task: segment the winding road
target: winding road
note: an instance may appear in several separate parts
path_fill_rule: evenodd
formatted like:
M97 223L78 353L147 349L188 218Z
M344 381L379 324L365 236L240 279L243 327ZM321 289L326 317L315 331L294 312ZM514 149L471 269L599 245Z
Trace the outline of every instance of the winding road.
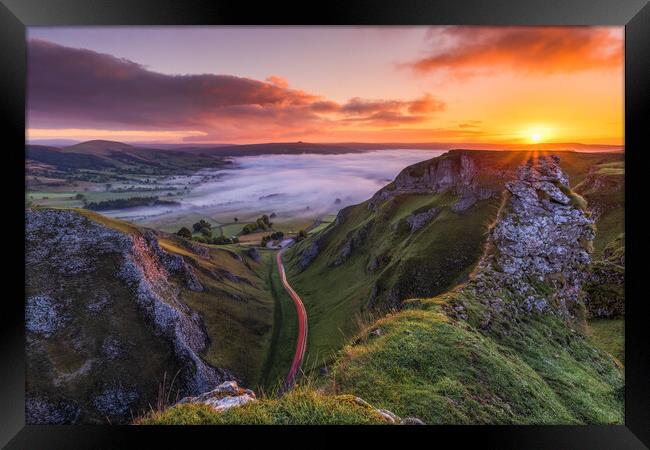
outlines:
M305 354L307 343L307 333L308 329L307 322L307 314L304 306L300 298L287 281L285 270L282 261L282 255L287 247L285 247L276 254L276 261L281 281L285 289L292 299L295 305L297 313L299 326L297 344L291 367L286 379L286 388L291 389L294 385L296 376L301 366Z

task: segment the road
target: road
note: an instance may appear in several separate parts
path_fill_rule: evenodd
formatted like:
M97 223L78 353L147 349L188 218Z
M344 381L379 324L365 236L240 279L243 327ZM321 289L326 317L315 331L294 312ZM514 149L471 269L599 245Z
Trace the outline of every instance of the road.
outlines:
M305 308L300 298L288 282L282 260L282 255L287 247L285 247L276 254L276 261L281 281L285 289L292 299L296 308L299 326L296 348L291 367L286 379L286 388L291 389L294 385L296 376L299 371L304 358L307 344L307 334L308 330L307 315Z

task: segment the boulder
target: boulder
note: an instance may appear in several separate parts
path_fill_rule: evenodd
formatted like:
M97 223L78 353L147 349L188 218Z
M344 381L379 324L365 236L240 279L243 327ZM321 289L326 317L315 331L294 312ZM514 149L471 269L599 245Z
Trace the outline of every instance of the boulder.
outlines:
M231 380L223 383L212 390L195 397L186 397L180 400L177 404L204 404L209 406L219 412L235 407L242 406L250 402L257 401L255 393L253 391L239 387L236 381Z

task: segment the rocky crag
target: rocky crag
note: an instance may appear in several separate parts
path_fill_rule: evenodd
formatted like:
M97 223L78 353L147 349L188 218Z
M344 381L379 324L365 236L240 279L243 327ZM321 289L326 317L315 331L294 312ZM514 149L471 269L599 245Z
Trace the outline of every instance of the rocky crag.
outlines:
M585 332L585 287L590 281L590 265L595 228L583 199L569 188L566 174L559 168L560 158L547 155L531 159L513 173L513 178L505 184L502 203L489 230L483 253L468 280L437 296L404 299L397 310L363 328L330 367L332 392L357 395L376 405L402 415L415 416L430 424L570 424L623 423L624 378L620 363L611 355L591 342Z
M597 224L598 232L594 243L595 251L585 287L587 312L589 318L618 318L624 316L625 306L625 194L625 173L624 160L612 162L605 162L591 168L588 175L575 189L588 200L588 208Z
M155 393L163 376L174 379L174 390L180 395L188 395L206 391L232 375L205 362L200 355L208 343L201 318L178 299L180 289L199 292L204 289L192 268L179 256L162 250L153 232L122 232L96 222L74 211L29 209L26 213L26 318L27 344L27 401L26 414L28 423L123 422L155 401Z
M407 194L435 194L454 189L458 195L458 199L451 208L455 211L464 211L480 200L489 198L496 194L494 190L479 185L478 178L480 163L478 159L471 156L466 152L462 152L459 157L438 158L408 167L401 171L392 183L377 192L368 203L368 208L375 210L379 204L395 196Z
M556 156L544 156L530 160L517 170L516 179L507 183L503 205L495 223L490 231L485 254L478 265L471 285L490 305L483 325L488 326L492 315L537 311L554 314L571 319L584 319L584 303L582 287L587 278L595 230L594 221L586 214L584 200L569 188L568 179L559 166L560 159Z

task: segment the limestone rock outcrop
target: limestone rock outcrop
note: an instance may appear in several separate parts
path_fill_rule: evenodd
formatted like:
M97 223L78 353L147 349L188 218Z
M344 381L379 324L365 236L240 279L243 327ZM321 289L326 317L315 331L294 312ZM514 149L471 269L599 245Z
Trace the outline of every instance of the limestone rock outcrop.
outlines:
M31 209L26 211L26 318L27 340L27 423L106 423L107 419L114 423L129 421L131 412L144 408L159 387L156 378L171 370L178 371L175 387L183 395L206 391L231 375L206 363L200 355L208 342L200 317L179 299L180 288L200 292L203 288L193 269L181 256L168 253L161 248L153 232L127 232L108 227L77 212L67 210Z
M567 177L560 168L558 156L541 156L518 168L516 180L506 183L505 199L498 217L489 235L486 253L479 263L472 285L490 305L491 314L542 312L559 315L571 319L581 315L580 310L584 306L582 286L586 279L595 231L593 220L585 213L583 200L569 188ZM489 316L484 323L488 326Z
M434 194L444 192L450 189L455 189L459 197L458 203L453 208L457 211L462 211L468 208L480 199L485 199L495 194L492 190L480 187L477 178L479 169L474 157L468 152L459 152L419 163L408 167L400 172L392 183L378 191L369 201L368 206L371 210L375 210L379 204L397 195L408 194Z

